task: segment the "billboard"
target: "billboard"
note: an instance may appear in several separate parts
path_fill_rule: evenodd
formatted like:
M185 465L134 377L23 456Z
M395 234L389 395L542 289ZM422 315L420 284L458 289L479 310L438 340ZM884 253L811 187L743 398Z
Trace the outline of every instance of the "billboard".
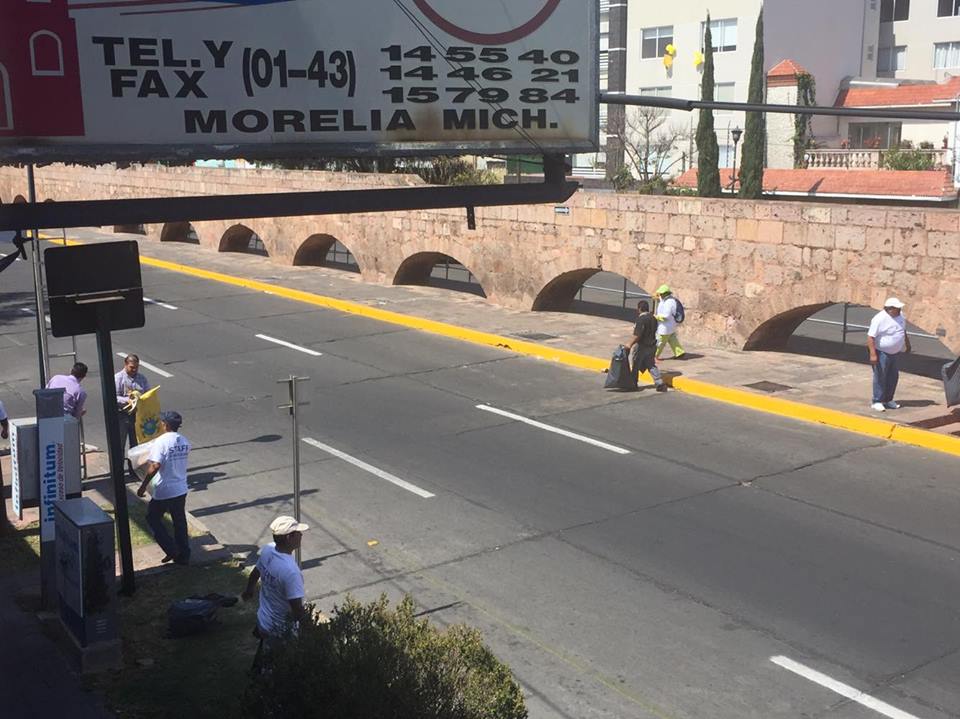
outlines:
M596 149L598 136L598 0L159 0L0 0L0 160L27 162L400 154L447 152L582 152Z

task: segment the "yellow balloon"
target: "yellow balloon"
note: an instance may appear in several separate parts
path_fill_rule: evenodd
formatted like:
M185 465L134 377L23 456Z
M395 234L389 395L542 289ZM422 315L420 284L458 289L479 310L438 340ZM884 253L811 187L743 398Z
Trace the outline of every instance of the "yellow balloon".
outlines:
M671 68L674 63L674 58L670 55L665 55L663 58L663 63L666 68Z
M697 68L704 63L705 59L703 53L697 50L694 54L694 63Z
M676 54L676 49L674 45L672 44L668 44L665 49L665 51L667 54L672 56Z

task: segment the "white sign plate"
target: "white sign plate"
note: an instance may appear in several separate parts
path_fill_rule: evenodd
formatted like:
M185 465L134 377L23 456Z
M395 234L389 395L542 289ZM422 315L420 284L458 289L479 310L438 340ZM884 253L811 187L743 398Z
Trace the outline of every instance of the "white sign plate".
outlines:
M598 0L144 0L37 0L0 4L0 160L59 161L151 160L159 158L325 156L434 153L439 151L572 152L595 150L598 138Z

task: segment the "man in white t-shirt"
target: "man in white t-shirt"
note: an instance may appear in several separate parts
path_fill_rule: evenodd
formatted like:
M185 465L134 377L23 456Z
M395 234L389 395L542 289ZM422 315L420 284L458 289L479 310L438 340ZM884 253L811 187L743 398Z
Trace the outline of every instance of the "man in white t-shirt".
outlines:
M900 405L893 400L898 383L899 375L897 360L899 354L911 352L911 346L906 331L906 321L902 314L904 303L895 297L889 297L884 304L884 309L874 316L869 326L867 342L870 362L873 368L873 394L871 408L880 412L890 409L899 409Z
M308 530L309 526L289 516L279 516L269 525L274 541L262 547L257 563L249 578L242 596L244 600L250 600L259 581L260 587L256 634L261 641L253 666L258 667L265 641L267 646L297 630L298 623L304 615L304 584L302 572L293 555L302 542L302 533Z
M178 432L183 419L178 412L167 411L160 414L160 436L154 440L146 465L146 475L136 494L142 498L155 478L147 511L147 520L157 542L166 554L162 562L172 561L184 565L189 563L190 549L185 507L185 502L188 491L187 478L188 457L191 447L190 442ZM170 514L174 529L174 536L172 539L163 523L163 515Z

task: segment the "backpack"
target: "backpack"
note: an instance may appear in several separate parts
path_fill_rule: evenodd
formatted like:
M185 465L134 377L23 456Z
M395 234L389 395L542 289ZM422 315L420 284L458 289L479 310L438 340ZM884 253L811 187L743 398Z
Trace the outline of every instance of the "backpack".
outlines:
M685 319L685 311L684 307L679 298L673 297L676 304L676 310L674 314L674 319L677 324L682 324Z
M219 603L208 599L187 598L173 602L168 609L168 636L178 638L203 633L214 623Z

